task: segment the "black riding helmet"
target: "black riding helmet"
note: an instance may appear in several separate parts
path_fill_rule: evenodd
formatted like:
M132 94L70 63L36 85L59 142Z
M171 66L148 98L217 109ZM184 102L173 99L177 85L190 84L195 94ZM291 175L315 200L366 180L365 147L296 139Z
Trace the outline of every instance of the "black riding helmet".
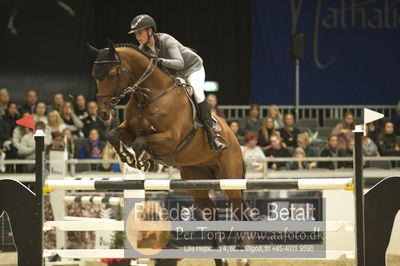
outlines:
M133 18L131 22L131 32L130 30L128 34L132 34L139 30L151 27L153 29L153 33L157 31L157 27L155 22L153 18L150 16L146 14L141 14L143 15L139 15Z

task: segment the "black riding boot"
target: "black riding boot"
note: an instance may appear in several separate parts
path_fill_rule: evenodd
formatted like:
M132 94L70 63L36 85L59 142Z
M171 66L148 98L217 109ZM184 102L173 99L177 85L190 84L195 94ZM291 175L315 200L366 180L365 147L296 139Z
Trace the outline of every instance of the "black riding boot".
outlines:
M220 152L228 148L228 145L220 141L217 135L213 130L213 123L210 110L208 104L206 100L202 101L204 102L198 103L200 113L200 117L205 127L207 135L210 148L216 152Z

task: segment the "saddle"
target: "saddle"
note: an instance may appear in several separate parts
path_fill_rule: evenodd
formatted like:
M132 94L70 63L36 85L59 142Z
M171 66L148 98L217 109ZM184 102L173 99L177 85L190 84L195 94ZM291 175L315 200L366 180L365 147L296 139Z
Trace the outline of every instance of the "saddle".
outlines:
M194 123L198 123L200 127L204 127L204 126L200 119L198 114L199 114L197 102L195 101L194 94L194 90L192 86L182 78L178 77L176 79L182 84L186 95L192 107L193 117L193 121ZM213 114L211 114L213 122L212 130L217 133L221 131L221 127L216 119Z

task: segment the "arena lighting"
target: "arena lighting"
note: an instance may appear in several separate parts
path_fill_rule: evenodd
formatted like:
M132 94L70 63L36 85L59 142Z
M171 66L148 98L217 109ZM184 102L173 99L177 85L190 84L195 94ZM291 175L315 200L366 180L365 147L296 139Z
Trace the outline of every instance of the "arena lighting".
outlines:
M209 92L218 92L219 90L219 83L216 81L205 81L204 87L204 91Z

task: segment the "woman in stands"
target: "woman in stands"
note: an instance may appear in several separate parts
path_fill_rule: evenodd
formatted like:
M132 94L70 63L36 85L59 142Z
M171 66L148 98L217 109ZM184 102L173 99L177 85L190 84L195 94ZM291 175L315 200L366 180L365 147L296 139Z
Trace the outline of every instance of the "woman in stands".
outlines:
M297 135L297 147L298 147L302 148L305 154L305 157L317 157L318 155L319 154L315 150L310 147L310 141L309 136L307 132L303 132L303 133ZM317 167L317 162L309 162L309 168L313 168Z
M67 128L70 128L71 130L74 135L79 137L83 137L83 133L81 133L81 129L83 128L83 122L75 115L72 103L70 102L64 102L62 106L60 115Z
M343 148L345 148L348 141L349 140L354 138L354 134L353 132L355 125L354 115L350 112L346 112L343 117L342 121L336 125L331 134L338 137L338 147Z
M54 131L55 132L62 132L66 127L58 112L58 111L55 110L50 112L49 113L47 118L48 122L48 126L53 134Z
M259 137L257 133L253 131L248 131L245 135L245 145L241 146L242 150L243 158L246 165L247 169L251 169L257 171L261 171L264 167L265 162L264 161L265 157L263 152L261 148L257 145L258 139Z
M201 119L205 126L210 147L215 151L219 152L227 148L227 145L219 141L218 136L212 131L213 123L210 110L204 94L205 72L203 65L203 60L194 51L189 48L184 46L173 37L165 33L156 33L157 27L153 18L148 15L145 14L134 17L131 23L131 30L128 34L134 34L136 39L140 44L140 48L158 57L157 64L170 70L173 74L182 76L190 83L194 90L195 99L198 104Z
M282 139L279 134L280 133L275 133L270 137L271 145L264 152L265 156L273 158L278 157L290 157L290 155L289 150L284 147L283 144ZM287 165L283 162L278 162L274 163L269 163L269 168L276 169L281 169L285 167Z
M10 96L8 90L5 88L4 88L0 90L0 119L6 112L6 110L8 106L10 100Z
M258 133L260 137L257 144L265 149L271 144L270 138L275 132L275 130L274 119L270 117L266 117L263 121L262 126Z
M378 139L378 143L380 154L383 156L399 156L400 154L400 148L396 141L396 136L394 132L394 126L392 122L388 121L384 124L384 128L382 133L381 134Z
M258 132L262 125L262 120L260 117L260 109L259 105L255 104L250 105L250 109L249 116L245 118L243 125L243 128L245 132L252 131L254 132Z
M284 125L282 118L282 116L278 107L279 106L273 105L272 105L268 107L267 113L267 117L272 118L274 121L274 128L277 130L283 127Z
M310 167L309 162L305 161L299 161L301 160L297 161L289 162L287 165L287 169L292 170L298 170L309 169ZM306 156L304 151L301 147L297 147L294 151L293 153L293 157L296 158L305 158Z

